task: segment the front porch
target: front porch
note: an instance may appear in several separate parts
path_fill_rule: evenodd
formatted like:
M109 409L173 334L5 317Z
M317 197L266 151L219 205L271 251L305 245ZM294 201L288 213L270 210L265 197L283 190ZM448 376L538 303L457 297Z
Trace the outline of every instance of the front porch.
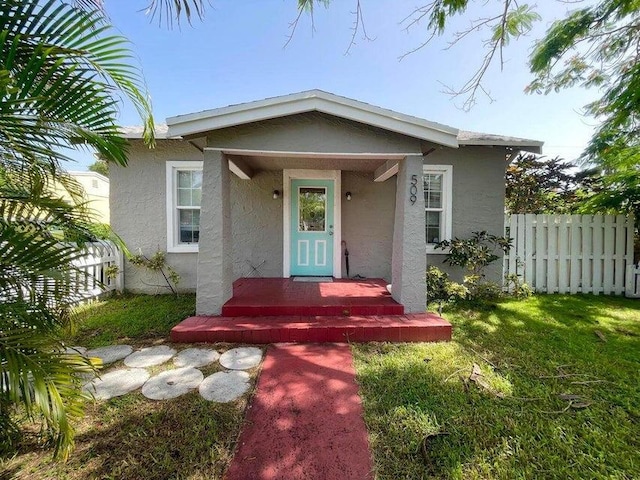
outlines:
M250 317L291 315L310 316L392 315L404 315L404 307L392 298L386 287L387 282L381 279L365 279L361 280L335 279L331 282L311 282L297 281L293 278L243 278L235 281L233 287L233 297L222 306L222 316L231 317Z
M452 324L433 313L404 314L404 307L393 299L387 291L385 282L381 279L349 280L344 279L331 282L298 282L293 279L269 278L243 278L234 282L234 295L223 307L222 316L196 316L188 318L173 328L171 332L171 340L178 342L221 342L259 344L286 342L307 343L335 342L340 343L377 341L403 342L447 341L451 339Z

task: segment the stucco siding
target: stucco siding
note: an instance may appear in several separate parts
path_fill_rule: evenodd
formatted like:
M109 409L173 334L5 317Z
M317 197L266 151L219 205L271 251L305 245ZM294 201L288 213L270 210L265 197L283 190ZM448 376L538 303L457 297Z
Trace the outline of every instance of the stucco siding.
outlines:
M412 138L373 127L319 113L308 113L253 123L224 129L213 132L207 138L207 146L214 148L220 148L295 152L348 153L412 153L421 151L420 141Z
M138 142L132 142L128 167L111 166L110 176L112 185L111 206L112 227L122 238L133 253L141 251L148 256L159 250L166 251L166 161L202 161L202 153L184 141L159 141L155 150L150 150ZM274 190L282 191L282 171L259 172L248 182L231 174L231 209L234 277L250 276L277 277L282 275L282 198L275 200L271 197ZM182 276L178 287L182 291L195 292L197 277L197 253L167 253L167 262ZM125 288L133 292L154 293L157 289L148 284L156 283L154 277L126 262L125 273Z
M358 274L368 278L383 278L391 282L391 264L394 223L396 187L395 177L384 182L373 182L373 175L369 172L358 172L342 171L342 240L346 242L349 251L350 271L351 277ZM344 251L342 248L342 276L346 278ZM352 201L347 201L345 197L347 191L352 193Z
M506 150L502 148L478 147L462 147L458 149L439 149L425 157L425 165L453 165L452 237L467 238L472 232L485 230L492 234L502 235L504 227L505 173L506 163ZM449 273L458 281L462 280L461 268L456 267L452 268L442 263L445 255L427 255L427 264L436 266ZM486 270L488 279L497 282L501 281L502 261L498 260Z
M150 150L139 141L132 141L129 152L129 162L127 167L110 166L110 197L111 225L114 230L124 241L132 253L141 252L149 256L159 250L166 252L167 247L166 230L166 182L165 178L166 160L202 161L202 153L192 146L185 142L158 140L156 149ZM168 253L167 262L182 276L178 287L182 291L196 291L197 253ZM131 292L154 293L157 289L147 284L158 283L157 279L140 269L125 262L125 288Z
M166 161L202 161L203 154L187 142L160 140L155 150L149 150L139 141L132 141L128 168L112 166L110 171L111 189L110 203L112 226L134 253L140 251L151 256L156 250L166 251ZM273 190L283 191L281 170L257 171L251 180L242 180L231 174L230 186L234 278L246 276L278 277L282 275L283 261L283 198L272 199ZM395 209L396 185L395 177L383 182L373 182L372 172L342 171L342 236L350 253L350 274L383 278L390 281ZM424 164L453 165L452 236L467 237L475 230L486 230L497 235L503 232L505 149L483 147L464 147L459 149L440 148L424 158ZM196 291L197 253L170 253L166 260L181 274L180 291ZM367 131L348 147L349 135L356 134L347 127L342 134L334 133L332 150L355 148L365 149L364 143L370 139L369 152L381 149L378 140L384 144L394 133L377 140ZM125 286L129 291L153 293L157 289L147 284L155 282L146 273L127 264L125 270ZM300 125L283 122L294 132L302 133L301 139L289 132L291 150L316 148L318 141L309 125L304 122ZM459 268L449 268L442 263L443 255L427 255L427 262L450 272L459 281L462 275ZM261 148L277 150L285 135L266 128L263 140L278 140ZM402 144L392 138L389 149L407 149L416 147L412 142ZM499 260L489 272L491 280L500 281L501 268ZM342 248L337 254L341 255L342 275L347 276ZM330 131L335 127L330 123L319 127L319 131ZM345 195L348 190L352 193L352 200L347 202ZM259 145L243 142L242 148ZM244 139L253 141L251 134Z
M273 190L283 191L283 176L282 171L264 171L258 173L250 180L241 180L232 174L231 181L231 211L234 265L234 278L250 276L271 277L281 277L283 272L283 198L273 199Z

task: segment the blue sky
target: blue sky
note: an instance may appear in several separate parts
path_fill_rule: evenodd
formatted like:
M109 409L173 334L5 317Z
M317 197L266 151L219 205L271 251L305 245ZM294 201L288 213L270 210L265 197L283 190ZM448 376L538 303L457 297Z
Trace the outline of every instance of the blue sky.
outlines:
M524 137L545 141L545 154L570 159L577 157L590 137L595 121L580 114L581 108L595 97L597 92L574 89L545 96L524 94L523 90L531 78L527 68L527 58L534 40L541 37L552 20L562 17L571 4L547 1L537 8L543 18L529 37L513 43L506 50L504 71L495 64L484 80L495 101L480 97L478 104L468 113L459 108L462 101L443 93L444 85L459 87L472 75L483 59L482 36L476 35L445 51L450 35L436 39L428 46L400 61L399 57L426 39L426 25L421 24L406 32L400 22L416 7L416 0L361 0L366 28L371 41L356 37L356 44L345 54L351 40L355 0L334 0L330 8L316 8L313 31L310 16L303 16L290 43L284 46L297 13L295 0L212 0L204 21L171 29L154 24L141 10L146 4L145 0L106 2L107 11L116 28L132 42L132 48L143 70L153 102L156 121L162 124L166 117L316 88L462 129ZM450 33L463 29L471 19L493 15L501 2L481 2L463 18L451 22ZM120 121L123 125L140 124L133 109L123 104ZM79 154L76 169L85 168L93 159Z

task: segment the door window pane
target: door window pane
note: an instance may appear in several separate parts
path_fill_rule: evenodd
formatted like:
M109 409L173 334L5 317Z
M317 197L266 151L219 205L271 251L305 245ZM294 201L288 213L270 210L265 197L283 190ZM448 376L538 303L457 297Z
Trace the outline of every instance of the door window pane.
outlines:
M298 231L325 231L326 209L326 188L310 187L300 187L298 195L298 206L299 212Z

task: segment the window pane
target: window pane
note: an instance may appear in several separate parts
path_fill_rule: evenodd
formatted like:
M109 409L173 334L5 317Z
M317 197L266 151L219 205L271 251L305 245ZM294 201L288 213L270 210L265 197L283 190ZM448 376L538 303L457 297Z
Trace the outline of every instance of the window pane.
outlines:
M426 239L427 243L437 243L441 240L440 236L441 226L441 219L442 213L440 212L427 211L425 220L426 226Z
M179 171L177 172L178 178L178 187L181 188L191 188L191 171Z
M179 239L180 243L198 243L199 238L200 210L191 210L183 209L179 211L179 228L180 226Z
M298 225L299 231L325 231L326 203L326 188L310 188L306 187L299 189L299 196L298 200L299 206L299 221Z
M423 178L423 183L425 203L425 208L442 208L442 182L443 174L425 174Z
M202 171L192 171L192 187L195 189L201 189L202 187Z
M429 208L440 208L442 207L441 198L442 196L440 192L436 192L432 191L428 193L428 200L426 200L426 207Z
M191 189L179 188L178 191L178 206L192 206L192 201L191 197L192 195L192 191Z
M195 206L201 206L201 200L202 192L201 188L196 189L192 190L192 205Z

